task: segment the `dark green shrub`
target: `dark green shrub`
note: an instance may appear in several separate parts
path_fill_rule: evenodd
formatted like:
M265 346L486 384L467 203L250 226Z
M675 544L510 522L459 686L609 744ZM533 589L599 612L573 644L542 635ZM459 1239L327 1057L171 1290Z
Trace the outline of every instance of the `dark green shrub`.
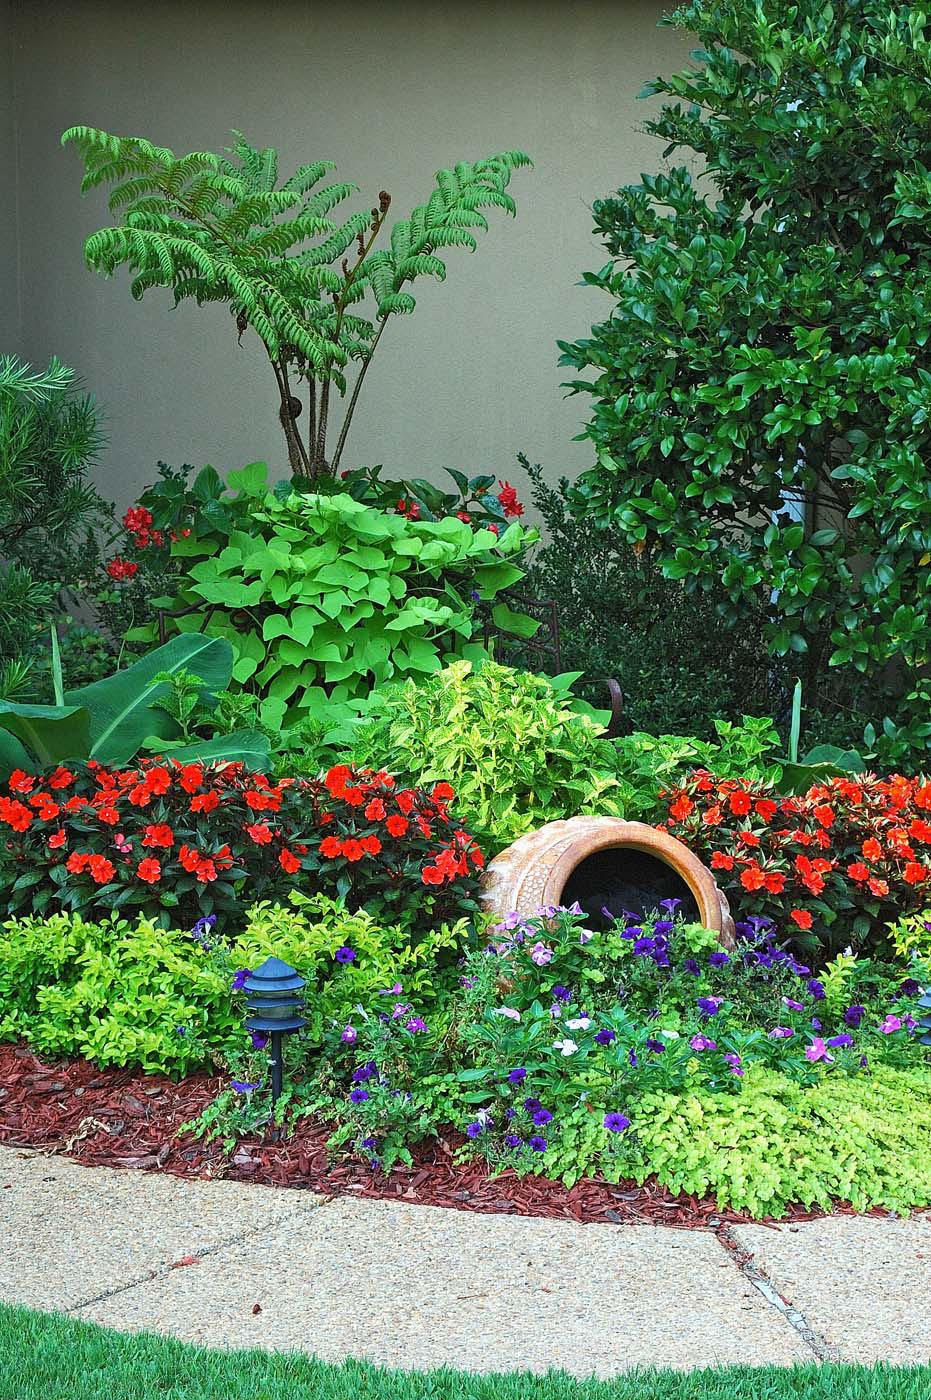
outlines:
M684 162L594 203L595 222L609 260L585 282L607 294L605 319L583 341L562 344L563 362L578 372L570 387L593 398L587 433L597 451L597 464L578 481L577 507L627 542L645 548L666 577L713 596L723 587L731 619L764 616L765 645L804 680L806 704L829 713L846 676L863 677L882 759L894 762L927 748L931 734L926 664L931 648L931 504L926 485L931 432L927 401L931 357L928 286L931 269L931 178L926 167L931 133L931 36L923 9L879 1L695 0L676 9L669 23L699 36L696 64L643 90L672 99L646 127Z
M782 714L788 702L784 665L766 660L762 611L733 620L726 617L727 595L723 587L689 595L681 582L665 578L652 547L637 552L614 527L600 526L573 513L568 482L564 477L555 488L545 482L540 468L519 457L532 482L532 501L546 524L546 542L535 551L524 586L529 594L557 600L563 670L584 672L575 689L596 705L606 703L601 677L617 678L625 695L624 729L688 735L703 739L715 739L714 719L738 720L745 715Z

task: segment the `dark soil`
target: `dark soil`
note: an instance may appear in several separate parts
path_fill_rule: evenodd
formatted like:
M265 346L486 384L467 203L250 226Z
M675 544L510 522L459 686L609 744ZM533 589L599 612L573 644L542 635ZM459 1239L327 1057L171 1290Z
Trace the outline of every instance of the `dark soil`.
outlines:
M565 1218L579 1222L650 1223L697 1229L746 1222L750 1217L718 1207L712 1199L672 1193L652 1179L641 1186L586 1179L570 1188L538 1176L518 1176L510 1170L494 1177L482 1162L454 1165L453 1156L463 1137L455 1132L417 1148L413 1168L397 1167L387 1176L358 1162L327 1153L328 1126L306 1119L292 1136L280 1143L258 1137L241 1140L230 1157L219 1143L206 1144L179 1130L183 1123L196 1117L226 1083L218 1077L199 1073L178 1083L164 1076L98 1068L83 1059L46 1064L26 1048L0 1045L0 1143L62 1154L88 1165L154 1170L185 1177L236 1179L333 1195L350 1194L482 1212ZM825 1213L800 1207L790 1209L782 1219L805 1220ZM850 1207L838 1204L837 1213L854 1213Z

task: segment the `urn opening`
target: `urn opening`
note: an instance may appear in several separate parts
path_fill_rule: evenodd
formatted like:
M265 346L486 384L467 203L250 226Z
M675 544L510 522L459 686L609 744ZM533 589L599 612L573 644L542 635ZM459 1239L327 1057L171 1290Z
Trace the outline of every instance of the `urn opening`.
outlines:
M580 860L568 875L559 902L565 906L577 901L586 914L589 925L597 930L610 927L611 920L605 917L603 910L608 909L612 917L620 917L626 912L641 917L658 910L663 917L662 903L666 900L679 900L678 915L690 922L701 921L701 913L694 894L685 879L669 864L654 854L631 846L615 845L599 849Z

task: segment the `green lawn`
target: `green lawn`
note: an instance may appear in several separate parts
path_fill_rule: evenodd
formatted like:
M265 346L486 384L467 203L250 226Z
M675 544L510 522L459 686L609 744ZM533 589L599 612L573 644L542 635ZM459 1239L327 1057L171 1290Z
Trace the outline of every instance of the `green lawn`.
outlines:
M258 1351L215 1352L150 1335L129 1337L56 1315L0 1306L0 1400L927 1400L931 1392L931 1367L862 1369L856 1367L738 1368L681 1375L669 1372L638 1372L612 1382L576 1381L559 1374L544 1378L516 1374L484 1378L448 1371L404 1375L353 1362L334 1367L300 1356L277 1355Z

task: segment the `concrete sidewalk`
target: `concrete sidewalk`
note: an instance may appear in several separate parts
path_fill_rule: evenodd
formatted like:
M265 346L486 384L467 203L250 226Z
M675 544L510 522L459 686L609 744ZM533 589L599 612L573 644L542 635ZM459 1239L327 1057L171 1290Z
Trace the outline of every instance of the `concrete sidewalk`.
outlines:
M487 1215L368 1200L319 1198L299 1191L82 1167L65 1159L0 1147L0 1301L59 1311L126 1331L147 1329L214 1346L301 1350L333 1362L352 1355L402 1369L448 1365L482 1372L559 1367L577 1375L608 1377L635 1365L687 1368L734 1363L781 1364L810 1360L931 1361L931 1217L903 1221L840 1217L795 1226L734 1228L729 1234Z

